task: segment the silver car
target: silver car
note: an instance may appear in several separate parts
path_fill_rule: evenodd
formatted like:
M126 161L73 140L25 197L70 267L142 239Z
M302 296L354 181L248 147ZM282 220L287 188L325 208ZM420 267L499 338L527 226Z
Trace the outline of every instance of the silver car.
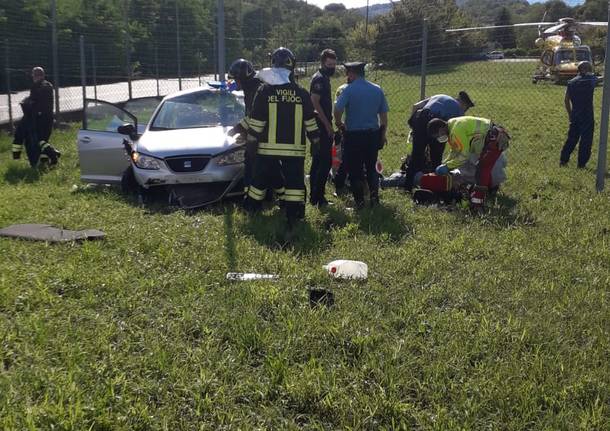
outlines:
M174 93L161 100L154 98L135 99L123 104L114 104L98 100L87 100L84 112L83 128L78 132L78 147L82 180L89 183L122 184L124 190L134 185L144 194L151 189L166 188L171 202L186 208L193 208L216 202L226 197L243 194L243 177L244 147L241 142L228 135L228 131L244 116L243 94L206 87Z

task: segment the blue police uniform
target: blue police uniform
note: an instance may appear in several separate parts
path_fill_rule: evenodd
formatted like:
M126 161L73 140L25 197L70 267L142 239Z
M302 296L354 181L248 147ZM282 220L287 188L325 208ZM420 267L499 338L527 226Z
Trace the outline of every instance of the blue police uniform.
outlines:
M361 77L350 83L337 99L336 106L337 110L345 110L346 126L344 153L344 160L350 180L352 192L357 205L361 206L364 202L364 167L365 171L370 194L371 203L378 202L379 181L375 166L381 144L381 133L378 115L389 111L388 104L382 89L377 85L370 82Z
M445 121L464 115L464 111L459 101L452 97L444 94L439 94L429 98L422 109L418 110L412 115L408 121L409 126L411 127L413 143L411 158L406 171L406 185L407 189L411 189L415 175L419 172L432 170L441 164L443 154L445 145L437 142L436 140L429 137L427 131L428 122L435 118L439 118ZM430 162L428 163L425 150L429 150Z
M597 77L591 73L586 75L579 75L568 82L567 87L567 94L571 102L572 110L570 117L570 125L567 139L561 151L560 162L562 165L567 163L578 142L580 141L578 156L578 167L582 168L585 167L591 155L591 151L594 129L594 119L593 100L594 90L597 84Z
M458 101L454 98L447 95L441 94L430 97L423 109L426 109L430 111L434 118L439 118L445 121L457 117L464 116L464 111Z

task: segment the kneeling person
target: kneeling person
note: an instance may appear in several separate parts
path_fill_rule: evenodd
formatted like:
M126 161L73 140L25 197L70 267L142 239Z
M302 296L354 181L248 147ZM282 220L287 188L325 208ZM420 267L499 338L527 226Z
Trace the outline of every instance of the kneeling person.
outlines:
M435 193L445 193L458 190L464 186L472 186L470 190L470 202L473 207L482 207L489 191L498 187L506 178L504 171L506 160L503 153L508 147L510 137L503 127L495 124L489 119L465 116L455 118L446 122L440 119L434 119L429 122L428 127L429 135L440 142L448 143L450 150L442 164L438 166L433 174L419 175L418 182L422 189Z

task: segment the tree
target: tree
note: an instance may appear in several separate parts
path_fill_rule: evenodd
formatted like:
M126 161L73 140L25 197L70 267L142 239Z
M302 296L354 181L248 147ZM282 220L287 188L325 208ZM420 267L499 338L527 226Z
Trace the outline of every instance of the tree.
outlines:
M345 12L347 9L344 4L340 3L329 3L324 7L324 11L327 12L334 13L341 12Z
M499 28L494 30L494 40L501 44L502 48L507 49L511 49L516 48L516 41L514 28L509 27L507 28ZM495 21L494 25L501 26L508 25L512 25L512 21L510 11L504 6L500 11Z

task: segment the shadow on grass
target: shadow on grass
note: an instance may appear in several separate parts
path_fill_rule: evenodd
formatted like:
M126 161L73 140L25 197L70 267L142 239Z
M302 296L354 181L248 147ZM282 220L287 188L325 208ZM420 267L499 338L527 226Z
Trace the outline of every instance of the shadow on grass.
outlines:
M480 213L475 213L467 210L453 211L457 219L470 223L474 216L492 225L503 228L518 226L524 227L527 226L531 227L536 226L537 222L536 217L532 214L528 212L522 212L517 205L518 201L510 196L499 194L493 198L488 199L485 210Z
M389 207L384 204L380 204L373 208L367 208L362 210L358 213L359 225L359 229L366 234L378 236L379 235L386 236L393 241L398 242L410 234L411 230L404 220L396 217L396 212L393 208Z
M23 182L30 184L40 181L43 172L35 168L31 168L30 166L23 166L11 164L7 169L4 175L4 180L9 184L13 185L18 183Z
M307 254L320 251L331 246L331 237L326 232L322 232L313 228L310 223L306 220L300 222L290 231L288 228L286 217L281 211L276 211L271 214L261 213L250 215L243 227L245 232L253 237L260 244L272 249L281 250L290 250L300 254Z

